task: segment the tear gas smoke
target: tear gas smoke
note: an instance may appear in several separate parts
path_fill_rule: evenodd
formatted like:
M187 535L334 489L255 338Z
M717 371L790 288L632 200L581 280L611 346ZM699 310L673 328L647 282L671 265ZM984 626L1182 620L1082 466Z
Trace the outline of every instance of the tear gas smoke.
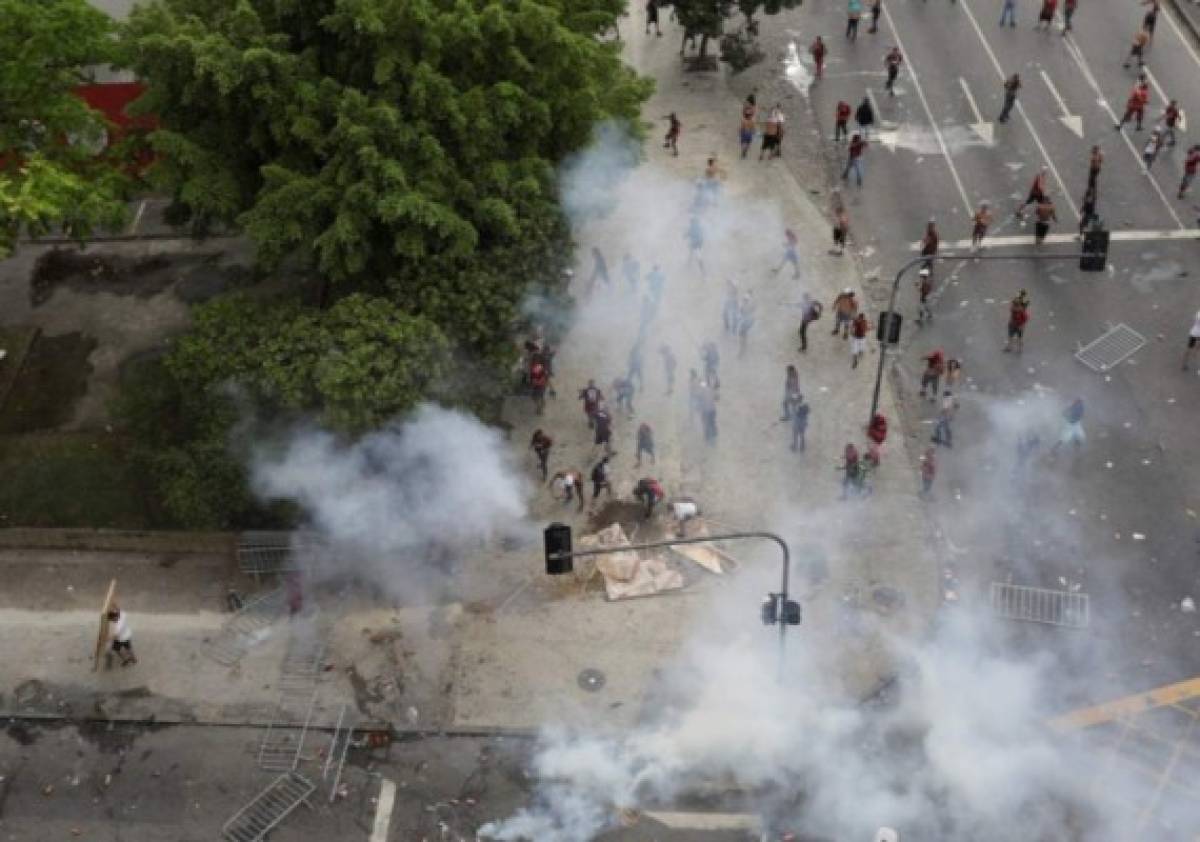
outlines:
M425 585L431 578L421 573L427 561L446 561L458 550L525 530L525 484L499 432L460 412L427 404L419 406L410 416L352 442L312 426L294 429L272 447L261 447L252 460L252 484L259 496L294 499L326 548L306 559L306 571L322 578L346 577L364 579L394 597Z

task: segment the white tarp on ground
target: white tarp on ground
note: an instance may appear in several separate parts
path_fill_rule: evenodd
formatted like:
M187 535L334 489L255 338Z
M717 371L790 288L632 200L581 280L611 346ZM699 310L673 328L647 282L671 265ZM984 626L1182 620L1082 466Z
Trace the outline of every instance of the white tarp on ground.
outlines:
M604 579L606 594L609 601L651 595L665 591L682 589L684 582L681 572L673 568L661 557L640 558L635 551L620 551L596 557L595 569L599 571ZM599 532L581 537L579 542L582 549L613 548L628 546L629 542L619 523L614 523Z

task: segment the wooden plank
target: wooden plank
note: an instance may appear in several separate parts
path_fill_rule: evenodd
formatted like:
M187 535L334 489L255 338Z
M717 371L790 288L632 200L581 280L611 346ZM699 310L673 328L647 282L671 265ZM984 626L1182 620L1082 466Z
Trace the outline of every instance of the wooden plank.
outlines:
M110 624L107 618L107 613L114 599L117 580L111 579L100 613L100 621L93 662L93 671L97 671L101 655L108 641Z

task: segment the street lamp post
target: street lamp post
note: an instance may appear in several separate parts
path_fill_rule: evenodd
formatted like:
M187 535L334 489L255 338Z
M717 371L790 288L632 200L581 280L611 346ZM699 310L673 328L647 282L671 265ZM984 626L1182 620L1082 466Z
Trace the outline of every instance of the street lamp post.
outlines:
M782 677L787 626L801 624L801 612L799 604L788 599L790 555L787 543L777 534L764 531L749 531L690 538L681 538L637 544L575 551L572 547L571 526L557 522L549 525L544 531L545 562L548 574L555 575L571 572L570 562L575 558L692 544L712 543L724 540L751 539L764 539L772 541L780 548L782 555L780 592L768 594L762 608L763 624L779 626L779 670Z
M1079 260L1082 268L1088 258L1105 257L1107 245L1104 252L1092 251L1064 254L1040 253L1027 253L1004 255L985 255L973 253L951 253L932 257L920 256L912 259L903 265L895 276L890 295L888 307L882 317L888 321L880 331L880 351L870 411L867 422L869 426L875 415L878 408L887 347L891 333L891 323L896 314L895 308L898 292L902 278L911 268L928 263L948 261L954 259L989 260L1026 260L1039 261L1062 260ZM1084 269L1084 271L1100 271L1096 269Z

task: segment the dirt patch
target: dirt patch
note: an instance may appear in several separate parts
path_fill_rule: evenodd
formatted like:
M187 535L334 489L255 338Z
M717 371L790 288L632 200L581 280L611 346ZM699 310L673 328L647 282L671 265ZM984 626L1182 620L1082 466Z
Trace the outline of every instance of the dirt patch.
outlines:
M107 292L119 295L150 297L185 279L203 268L216 275L223 271L217 265L222 255L215 253L172 255L163 254L136 258L82 252L75 250L54 249L41 256L35 265L30 287L31 303L35 308L46 302L58 287L66 287L81 293Z
M622 530L632 543L650 542L667 538L667 532L658 522L657 516L647 521L644 517L644 507L639 503L632 501L613 500L605 505L589 518L588 525L589 532L597 532L614 523L620 523Z
M34 341L0 411L0 434L18 434L58 428L72 419L77 402L86 392L88 379L93 369L88 359L99 343L94 339L77 331L53 337L41 335Z

